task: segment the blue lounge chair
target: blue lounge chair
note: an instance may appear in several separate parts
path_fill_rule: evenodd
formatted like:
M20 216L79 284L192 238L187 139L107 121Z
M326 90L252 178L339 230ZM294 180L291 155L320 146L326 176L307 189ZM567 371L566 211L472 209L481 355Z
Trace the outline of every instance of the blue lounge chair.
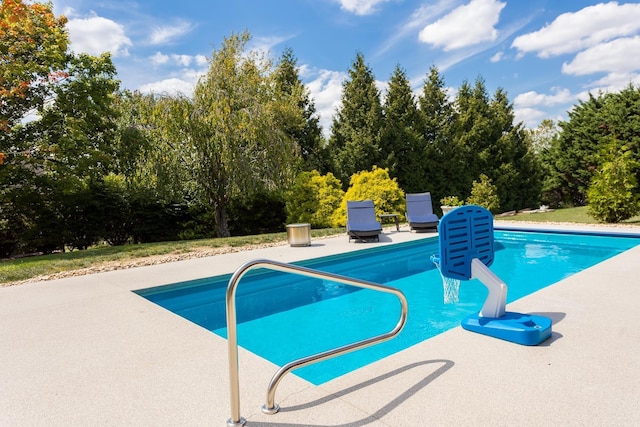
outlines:
M362 240L375 239L379 241L379 235L382 230L381 223L376 220L375 207L372 199L357 201L347 201L347 232L350 242L353 237L353 239Z
M438 217L433 211L431 196L429 192L421 193L406 194L406 214L411 230L422 231L428 229L432 229L437 228L439 221Z

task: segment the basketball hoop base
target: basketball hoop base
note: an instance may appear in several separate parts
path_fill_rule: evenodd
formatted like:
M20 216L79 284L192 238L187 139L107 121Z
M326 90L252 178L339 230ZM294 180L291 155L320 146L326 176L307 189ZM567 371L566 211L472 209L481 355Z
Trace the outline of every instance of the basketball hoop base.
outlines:
M461 324L464 329L489 336L524 345L534 346L539 344L551 336L552 327L552 323L551 319L543 316L524 314L513 312L505 312L503 316L497 318L481 317L478 312L465 318Z

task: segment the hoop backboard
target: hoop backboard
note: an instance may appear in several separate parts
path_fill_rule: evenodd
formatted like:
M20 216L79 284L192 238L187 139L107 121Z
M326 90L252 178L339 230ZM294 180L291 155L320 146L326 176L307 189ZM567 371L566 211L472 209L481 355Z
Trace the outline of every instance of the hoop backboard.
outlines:
M438 226L440 250L440 260L441 274L450 278L469 281L472 277L471 270L471 260L477 258L488 267L493 263L494 255L493 216L487 209L474 205L464 205L453 210L442 217Z

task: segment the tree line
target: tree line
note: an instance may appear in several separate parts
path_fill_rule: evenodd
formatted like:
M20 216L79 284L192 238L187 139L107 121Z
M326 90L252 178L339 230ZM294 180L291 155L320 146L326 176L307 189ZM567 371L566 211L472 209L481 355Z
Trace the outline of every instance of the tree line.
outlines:
M317 224L340 225L326 218L341 216L322 205L321 213L301 210L304 201L292 189L327 191L334 202L368 171L379 177L382 170L404 192L431 191L434 202L452 194L466 200L480 179L495 187L494 211L511 211L546 203L555 206L594 203L593 213L608 221L618 221L638 212L638 180L639 90L632 85L618 94L600 94L574 107L565 123L546 121L533 132L514 120L513 105L502 88L489 95L482 77L462 84L452 96L436 66L430 69L417 96L413 91L404 69L397 65L383 94L377 89L374 74L358 52L343 83L341 105L335 112L328 140L324 138L312 97L299 76L296 55L289 48L276 60L261 52L247 51L250 33L231 34L211 54L208 72L199 79L192 95L144 94L121 89L110 55L93 56L69 52L65 17L55 17L49 4L7 0L0 5L0 98L0 256L88 247L100 241L118 244L284 230L284 224L314 215L324 217ZM621 200L614 215L607 211L613 193ZM331 185L303 184L304 180Z

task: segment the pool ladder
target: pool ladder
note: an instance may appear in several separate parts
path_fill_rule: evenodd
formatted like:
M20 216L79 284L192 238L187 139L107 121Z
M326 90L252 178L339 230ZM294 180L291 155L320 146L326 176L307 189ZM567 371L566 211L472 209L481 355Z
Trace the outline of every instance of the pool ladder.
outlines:
M291 273L324 280L328 280L344 284L378 291L395 295L401 302L401 312L399 321L391 331L350 344L295 360L281 367L270 380L267 391L266 402L261 411L266 414L275 414L280 408L275 402L275 392L278 385L283 376L295 369L341 355L388 340L399 334L406 322L408 310L407 300L402 292L398 289L371 282L307 268L295 265L270 260L258 259L246 263L237 269L229 281L226 293L226 316L228 331L228 340L229 368L231 403L231 417L227 422L228 427L242 427L247 422L240 414L239 370L235 294L240 279L251 269L260 267L287 273Z

